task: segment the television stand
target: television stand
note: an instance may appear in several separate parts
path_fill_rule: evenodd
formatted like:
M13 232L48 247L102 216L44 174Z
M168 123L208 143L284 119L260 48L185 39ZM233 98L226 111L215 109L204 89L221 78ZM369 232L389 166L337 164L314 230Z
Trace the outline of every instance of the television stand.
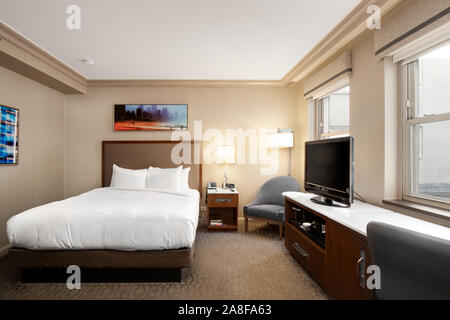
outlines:
M351 206L344 205L340 205L334 202L333 201L333 200L328 198L319 196L316 196L309 199L313 202L321 205L337 207L346 208L344 207L349 207Z
M359 222L360 212L369 212L375 209L367 204L361 204L352 208L339 208L318 205L313 202L310 194L290 192L285 198L285 213L286 217L285 230L285 246L294 258L326 292L333 299L372 299L372 291L366 287L366 269L371 263L366 236L348 228L343 224L330 218L336 216L340 218L344 218L346 223L355 221ZM304 227L305 222L311 223L309 228ZM380 208L379 212L385 210Z
M382 222L445 240L450 240L448 228L366 203L355 201L350 208L340 208L318 205L311 201L312 194L297 192L285 192L285 245L296 261L312 276L331 298L338 299L368 299L373 298L373 291L367 288L367 280L372 281L371 277L374 273L367 269L372 263L367 238L367 225L371 222ZM405 262L405 268L399 272L408 273L407 260ZM381 287L383 287L383 272L381 268ZM310 222L309 226L304 227L304 222Z

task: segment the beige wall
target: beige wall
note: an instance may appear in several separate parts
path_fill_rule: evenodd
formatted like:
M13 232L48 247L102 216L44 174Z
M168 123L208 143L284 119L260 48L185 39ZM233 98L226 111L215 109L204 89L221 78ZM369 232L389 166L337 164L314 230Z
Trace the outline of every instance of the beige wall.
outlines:
M346 49L352 51L352 74L350 80L350 135L355 138L355 147L354 151L355 163L355 172L354 176L355 190L363 196L369 202L376 205L382 205L385 193L385 134L385 121L384 66L383 62L376 59L374 55L374 45L372 32L367 34L355 40L353 44ZM299 90L297 97L297 104L299 109L297 117L297 127L306 128L300 131L305 142L308 132L308 108L307 103L303 97L303 91ZM298 175L299 179L303 180L304 163L299 164ZM299 146L299 152L304 153L304 146Z
M0 226L0 248L8 243L6 233L6 221L13 215L30 208L63 198L64 176L63 166L64 162L64 95L56 91L4 68L0 66L0 104L6 105L20 109L19 122L19 163L15 165L0 165Z
M194 120L201 120L203 124L203 131L210 128L224 129L259 129L296 128L296 107L295 102L296 86L289 88L211 88L189 87L121 87L89 88L87 95L67 95L66 99L65 172L65 197L79 194L101 185L101 140L137 140L170 139L171 132L113 132L113 105L119 103L187 103L189 107L189 127L192 131ZM235 183L240 192L240 204L242 205L251 201L262 184L272 176L260 176L261 165L234 165L229 167L229 180ZM220 184L224 168L217 165L203 165L203 182L206 187L206 181L215 181ZM288 150L283 150L280 154L281 167L276 175L287 174ZM292 156L294 174L298 171L297 162L298 156L295 149Z
M307 100L304 99L304 93L303 84L300 82L296 88L296 123L296 131L295 135L296 139L295 143L298 155L298 164L296 172L297 178L300 184L301 190L304 191L304 170L305 148L305 143L308 139L308 105Z
M352 47L352 75L350 81L350 135L355 138L355 173L354 178L355 184L354 189L369 201L374 204L381 205L384 198L384 186L385 138L384 134L385 130L384 122L385 118L384 107L384 65L382 61L378 61L374 55L374 44L372 35L359 41Z

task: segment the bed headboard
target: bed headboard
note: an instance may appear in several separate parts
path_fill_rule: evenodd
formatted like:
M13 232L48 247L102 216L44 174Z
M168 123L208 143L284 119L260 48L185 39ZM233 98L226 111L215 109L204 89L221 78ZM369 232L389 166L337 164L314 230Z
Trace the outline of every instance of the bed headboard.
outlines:
M102 141L102 186L105 187L110 185L113 163L123 168L136 169L144 169L150 166L166 168L179 166L173 163L171 157L171 153L174 146L181 141L160 141L156 140L150 141L131 141L123 140L121 141ZM185 167L191 167L189 178L189 182L190 188L199 190L202 195L202 164L194 164L194 155L196 151L201 153L201 143L193 141L185 141L183 142L185 148L190 148L191 152L191 164L181 164Z

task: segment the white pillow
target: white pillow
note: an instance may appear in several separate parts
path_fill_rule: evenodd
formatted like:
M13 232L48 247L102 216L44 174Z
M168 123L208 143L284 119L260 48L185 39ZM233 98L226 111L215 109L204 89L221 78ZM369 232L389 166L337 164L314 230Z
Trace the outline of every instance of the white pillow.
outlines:
M176 168L169 168L165 169L153 167L149 167L147 170L146 188L158 189L177 192L182 191L180 184L182 167L180 166Z
M180 191L187 191L190 189L189 184L189 173L191 168L189 167L182 169L180 177Z
M145 169L135 170L122 168L114 164L113 167L113 172L110 186L115 188L134 189L144 189L146 185L146 176L147 170Z

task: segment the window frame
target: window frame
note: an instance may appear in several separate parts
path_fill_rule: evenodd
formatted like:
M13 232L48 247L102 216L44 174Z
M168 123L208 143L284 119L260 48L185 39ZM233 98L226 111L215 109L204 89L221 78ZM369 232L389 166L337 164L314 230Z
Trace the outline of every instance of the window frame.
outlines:
M406 60L401 66L401 130L402 134L401 139L402 151L401 156L402 160L402 199L422 204L450 210L450 201L443 198L413 192L412 186L414 177L418 175L418 157L413 157L413 153L419 153L422 147L419 140L420 130L413 132L415 126L428 123L433 123L450 120L450 112L445 113L417 116L415 115L418 98L419 83L421 82L419 69L421 68L419 61L420 56L416 56L415 59ZM414 135L417 139L412 139Z
M347 87L350 89L350 84L348 83L343 85L329 93L323 96L314 99L315 113L315 128L316 126L315 135L315 139L318 140L341 137L344 136L349 136L350 132L349 133L350 120L349 125L347 130L333 132L323 133L323 130L325 126L323 117L325 113L324 108L322 101L327 98L335 92ZM350 110L350 103L349 105L349 112ZM349 114L350 117L350 111Z

